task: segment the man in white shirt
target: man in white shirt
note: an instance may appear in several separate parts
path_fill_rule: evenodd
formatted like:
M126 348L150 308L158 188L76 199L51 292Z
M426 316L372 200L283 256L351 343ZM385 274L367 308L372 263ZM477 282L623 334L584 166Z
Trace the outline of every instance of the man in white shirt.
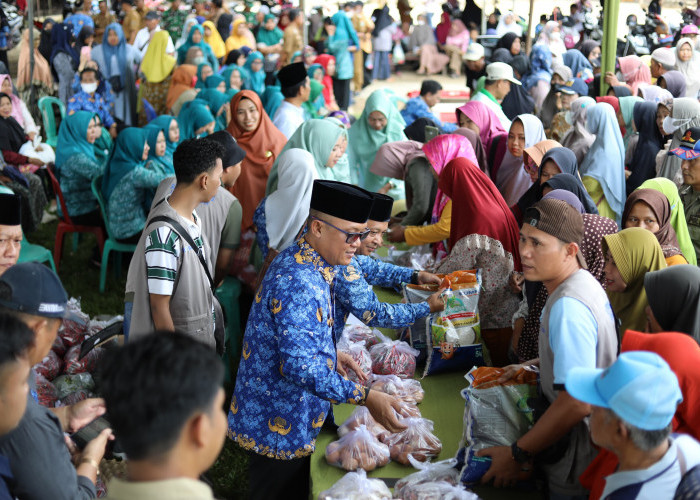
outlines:
M159 26L160 16L159 12L155 11L148 11L145 16L145 26L137 32L133 45L140 53L143 59L145 55L152 37L154 33L161 30L161 27ZM166 50L167 54L172 55L175 53L175 47L169 35L167 48Z
M273 119L273 124L289 139L300 125L309 117L305 115L302 104L309 99L310 89L310 82L303 62L288 64L280 70L278 74L278 78L281 86L281 92L285 98L277 110Z
M506 131L510 130L511 122L502 110L501 103L507 94L510 92L511 84L521 85L520 81L514 78L513 70L511 66L505 63L499 62L495 62L486 66L485 84L484 88L478 91L472 98L472 100L481 102L493 110Z
M670 436L673 420L677 406L683 399L677 378L668 365L658 354L644 351L624 352L608 369L572 368L566 378L566 389L572 397L593 406L590 422L591 439L598 445L616 454L619 464L617 471L606 477L606 484L601 499L639 499L672 500L676 489L684 473L700 463L700 443L688 435Z

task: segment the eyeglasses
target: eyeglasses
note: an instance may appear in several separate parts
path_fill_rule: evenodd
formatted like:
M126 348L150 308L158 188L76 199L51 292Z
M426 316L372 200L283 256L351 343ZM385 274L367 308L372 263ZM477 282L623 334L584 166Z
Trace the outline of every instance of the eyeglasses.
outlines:
M370 233L370 230L366 230L362 232L349 232L339 228L328 222L322 219L312 216L311 218L315 220L319 221L332 227L342 233L346 235L345 241L347 244L351 244L358 240L362 241L365 240Z

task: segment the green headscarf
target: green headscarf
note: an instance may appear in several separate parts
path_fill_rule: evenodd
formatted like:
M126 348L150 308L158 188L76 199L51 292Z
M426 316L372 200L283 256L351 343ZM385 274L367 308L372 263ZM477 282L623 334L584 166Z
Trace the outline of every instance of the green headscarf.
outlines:
M626 149L630 139L637 134L633 126L633 115L634 105L638 102L643 102L642 98L634 96L626 96L618 99L621 113L625 124L626 132L623 141Z
M102 126L101 136L97 139L93 145L93 149L97 162L102 165L107 163L111 155L114 148L114 143L108 129Z
M177 118L180 131L180 136L181 140L191 139L196 137L196 131L202 127L216 120L210 110L206 101L199 99L195 99L184 104Z
M282 30L277 26L274 27L273 30L268 30L264 27L268 20L277 18L271 14L267 14L264 18L263 24L259 28L256 41L265 45L269 47L276 45L282 41L284 34Z
M220 83L225 83L223 76L219 75L211 75L211 76L207 78L206 82L204 84L205 89L211 89L216 90Z
M403 130L406 126L405 122L388 93L381 89L373 92L367 100L362 114L351 128L349 134L349 156L351 173L360 186L375 193L390 180L395 187L387 193L395 199L405 199L405 194L403 181L378 176L370 172L369 169L380 147L384 144L391 142L407 140ZM370 127L368 120L370 113L380 111L387 118L387 124L384 129L378 131Z
M211 88L202 90L198 95L197 98L206 101L213 116L215 116L216 122L215 131L225 130L227 126L226 119L226 113L224 112L218 113L224 105L230 102L230 98L225 94L215 89Z
M93 145L87 141L87 132L90 122L96 115L95 113L86 111L78 111L65 117L60 126L57 141L55 165L58 172L71 156L78 154L83 154L97 162Z
M150 163L153 169L166 175L169 176L175 175L174 167L172 161L168 161L167 152L167 139L168 131L164 130L159 127L143 127L147 132L147 142L149 146L148 162ZM162 156L156 156L156 145L158 136L161 132L163 133L166 141L166 153Z
M122 178L135 168L144 166L145 162L142 160L144 145L147 139L147 130L140 128L130 127L125 129L118 135L113 153L106 170L103 178L102 189L105 201L108 201L112 193Z
M191 28L188 34L186 42L177 49L178 57L177 64L179 65L185 63L187 52L191 47L196 46L201 49L205 58L212 67L215 72L219 70L218 61L209 44L204 41L204 27L198 24L194 24ZM201 41L196 44L193 41L193 36L195 32L199 32L201 36Z
M697 265L697 259L693 244L689 234L683 203L679 195L676 185L671 180L661 177L646 180L636 189L654 189L664 194L668 199L671 209L670 223L675 231L681 252L690 265Z
M646 273L663 269L667 267L661 246L653 233L645 229L635 227L624 229L617 233L607 235L603 237L602 246L603 254L606 255L609 250L622 278L628 286L623 292L607 292L613 311L621 323L619 334L621 339L627 329L639 331L644 331L647 323L645 309L648 304L646 293L644 287L644 277Z
M202 63L198 65L197 70L197 81L195 85L195 88L203 89L205 86L206 80L205 82L202 78L202 72L203 68L207 66L211 68L211 65L208 63ZM215 75L211 75L209 76L213 76Z
M224 80L226 87L226 94L230 99L241 89L235 89L231 87L230 79L232 74L234 70L239 72L241 80L241 87L247 73L245 69L239 66L235 65L229 65L221 74Z
M278 156L273 165L269 175L266 191L266 196L277 190L278 176L277 170L280 156L287 150L295 148L308 151L313 156L316 169L319 179L333 179L332 173L328 172L333 169L325 166L334 146L341 136L347 137L347 130L337 121L311 119L300 125L290 138Z
M310 91L309 98L302 104L302 108L304 108L309 114L311 118L319 118L318 110L320 109L315 102L321 95L324 88L323 84L317 81L312 79L310 82Z
M170 125L173 120L177 122L177 120L174 116L168 115L160 115L149 123L146 127L153 126L158 127L164 130L167 145L166 148L166 156L170 155L170 160L172 163L172 156L180 141L174 142L170 142L169 131Z

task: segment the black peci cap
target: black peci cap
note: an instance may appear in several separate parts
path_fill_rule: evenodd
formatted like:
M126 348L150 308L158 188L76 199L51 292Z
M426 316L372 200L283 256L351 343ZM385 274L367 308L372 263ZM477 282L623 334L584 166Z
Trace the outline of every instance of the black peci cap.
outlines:
M352 222L359 223L365 223L369 218L373 203L373 197L372 193L352 185L337 181L319 180L315 180L313 186L310 205L310 208L328 215Z
M390 220L394 201L390 196L378 193L372 193L374 199L371 211L369 217L370 220L380 222L386 222Z
M21 225L21 195L13 194L0 193L0 225L13 226Z
M304 81L307 77L307 71L303 62L299 62L290 64L281 68L277 75L279 81L282 88L287 88L292 87Z

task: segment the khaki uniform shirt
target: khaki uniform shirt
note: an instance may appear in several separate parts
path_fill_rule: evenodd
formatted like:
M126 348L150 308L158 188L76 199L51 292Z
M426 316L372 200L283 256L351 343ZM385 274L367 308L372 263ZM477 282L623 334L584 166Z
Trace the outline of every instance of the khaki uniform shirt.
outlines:
M692 187L688 186L682 186L679 191L684 207L688 230L697 256L700 256L700 191L694 191Z
M303 40L301 32L296 25L290 25L284 30L283 43L283 55L282 66L292 63L291 58L295 52L303 50Z
M203 482L187 478L182 478L166 480L142 482L129 482L114 478L109 483L106 500L215 500L211 488Z

